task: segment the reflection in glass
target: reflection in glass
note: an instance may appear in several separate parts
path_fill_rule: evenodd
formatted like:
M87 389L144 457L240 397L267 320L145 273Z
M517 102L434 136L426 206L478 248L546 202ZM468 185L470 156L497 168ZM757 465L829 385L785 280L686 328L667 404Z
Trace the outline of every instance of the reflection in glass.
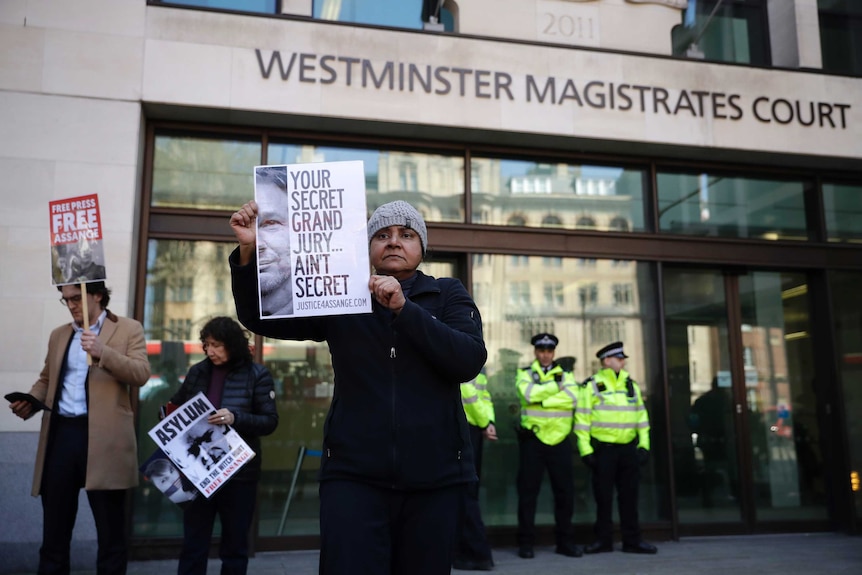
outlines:
M695 2L688 2L688 6L683 15L683 23L672 30L673 54L679 56L685 56L713 61L732 62L765 66L770 64L768 47L769 33L765 0L699 0Z
M720 272L666 268L664 274L664 296L667 349L671 431L677 508L680 523L741 522L741 504L734 424L727 321L723 276Z
M265 13L268 14L275 14L276 0L167 0L172 4L177 4L215 9Z
M263 474L258 495L259 521L259 534L263 536L286 535L315 535L319 533L318 485L315 477L320 463L319 451L322 445L324 421L332 398L334 379L328 349L325 343L285 341L265 338L263 349L263 362L273 375L279 412L280 423L275 433L267 437L263 446L266 456L263 462ZM288 494L298 459L299 450L302 446L311 451L303 460L288 507Z
M807 283L805 275L799 273L756 272L740 277L740 299L742 307L742 340L746 373L745 389L747 399L754 487L754 497L758 520L795 519L823 519L827 518L824 470L818 422Z
M856 0L817 0L820 46L822 57L822 68L827 71L842 74L857 76L862 75L862 5Z
M228 140L158 135L155 139L152 193L151 205L155 207L186 208L216 210L234 210L254 196L252 167L261 163L261 143Z
M343 148L275 143L269 145L267 160L268 164L283 164L361 160L364 164L366 183L366 202L369 216L376 208L385 203L402 199L413 205L428 222L464 222L464 157L432 154L353 148Z
M843 397L847 436L849 445L849 460L851 475L848 479L857 517L862 517L862 483L859 478L862 474L862 420L859 416L862 411L862 326L862 302L859 297L859 287L862 283L862 272L837 272L830 275L830 287L832 292L833 310L837 348L840 360L839 367L840 386L844 393Z
M808 240L804 193L806 188L803 182L770 180L727 176L706 173L694 174L660 172L657 177L660 231L678 234L719 237L755 238L773 240Z
M199 337L199 330L212 317L221 315L235 317L227 256L234 245L202 241L150 240L148 244L144 315L143 320L152 375L149 382L139 391L138 426L138 445L140 463L151 455L156 446L146 433L158 422L158 408L167 402L179 388L189 367L205 358ZM183 535L180 509L149 483L143 482L134 492L134 509L133 534L150 537L174 537Z
M841 241L858 242L862 241L862 185L844 185L823 183L822 190L828 241Z
M518 421L519 405L514 383L517 369L529 364L535 358L529 337L545 330L559 336L556 358L575 357L575 379L582 382L600 367L594 352L615 339L624 340L628 355L627 368L641 385L654 428L654 438L660 436L664 414L659 412L658 389L660 381L654 291L656 282L651 264L629 262L622 267L609 260L597 260L594 268L579 267L576 258L545 258L538 256L519 256L475 254L472 261L472 293L481 313L488 356L486 367L489 388L495 407L499 440L485 447L480 502L485 524L513 526L517 524L517 498L514 488L518 457L514 425ZM644 470L641 483L641 518L646 521L669 518L665 508L658 503L666 480L659 475L665 467L659 441L654 440L655 452L649 471ZM595 509L585 468L578 462L575 467L576 521L590 524L594 521ZM553 525L553 507L549 489L542 489L538 506L537 524ZM623 301L614 298L613 285L627 285L629 298ZM580 297L582 293L593 294L588 298Z
M472 221L479 224L559 228L568 229L587 228L608 231L645 231L643 198L644 174L642 170L613 167L552 163L476 157L471 159L471 173L473 205Z
M319 19L413 29L423 29L423 0L314 0L313 17ZM444 24L446 31L452 31L454 23L451 12L443 7L441 11L439 21Z

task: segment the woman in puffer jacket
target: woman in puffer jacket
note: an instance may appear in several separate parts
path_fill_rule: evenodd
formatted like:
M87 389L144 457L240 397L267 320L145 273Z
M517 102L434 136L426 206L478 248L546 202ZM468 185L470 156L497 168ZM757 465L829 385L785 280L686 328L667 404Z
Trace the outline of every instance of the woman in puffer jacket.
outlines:
M236 321L228 317L215 317L206 323L199 334L207 358L190 368L180 389L171 399L171 404L180 405L202 391L217 410L207 418L210 424L231 426L257 454L209 498L198 496L184 510L184 538L178 569L178 575L205 575L207 568L207 560L215 518L219 516L221 527L220 555L223 575L246 574L248 561L248 536L253 517L262 458L260 436L272 434L278 423L273 380L266 367L253 363L247 334ZM217 464L218 452L214 451L208 456Z

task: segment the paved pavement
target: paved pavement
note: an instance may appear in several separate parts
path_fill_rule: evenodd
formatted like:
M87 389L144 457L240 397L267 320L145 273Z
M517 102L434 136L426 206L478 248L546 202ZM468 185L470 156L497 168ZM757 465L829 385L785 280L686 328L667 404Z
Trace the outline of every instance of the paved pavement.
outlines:
M862 537L833 533L766 535L686 538L678 542L658 542L659 553L653 556L635 555L619 552L619 543L616 552L573 558L553 554L553 547L536 547L536 558L531 560L519 559L514 548L494 549L495 573L511 575L572 575L578 573L605 573L611 575L749 575L858 575L862 574ZM249 562L249 575L313 575L317 573L318 551L261 552ZM168 575L176 572L176 561L138 561L130 564L127 575ZM218 560L209 560L208 575L218 574L220 565ZM72 575L89 575L94 572L76 572ZM452 570L453 575L465 574L469 572Z
M680 542L656 542L660 552L655 556L635 555L619 552L619 543L615 552L576 558L567 558L553 553L553 547L537 547L535 559L525 560L517 557L515 548L498 548L494 550L495 568L494 573L512 575L575 575L581 573L600 573L611 575L856 575L862 574L862 536L851 536L835 533L683 538ZM253 575L317 575L318 551L261 552L250 560L248 574ZM129 564L128 575L171 575L176 572L177 560L136 561ZM217 575L220 571L220 560L210 559L207 575ZM93 575L96 571L73 571L71 575ZM470 572L453 570L453 575L466 575ZM0 558L0 573L6 573Z

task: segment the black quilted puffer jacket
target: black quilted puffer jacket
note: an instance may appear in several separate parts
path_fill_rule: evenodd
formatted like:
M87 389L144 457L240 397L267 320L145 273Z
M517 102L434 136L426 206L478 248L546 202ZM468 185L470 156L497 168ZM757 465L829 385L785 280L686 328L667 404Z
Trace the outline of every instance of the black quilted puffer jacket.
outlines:
M278 426L278 416L275 400L273 380L269 371L263 365L247 362L231 367L226 378L221 405L216 407L227 408L235 417L234 428L256 454L231 480L259 480L262 461L260 437L271 434ZM179 406L199 392L206 394L210 382L213 365L211 359L207 358L190 368L180 389L169 401Z

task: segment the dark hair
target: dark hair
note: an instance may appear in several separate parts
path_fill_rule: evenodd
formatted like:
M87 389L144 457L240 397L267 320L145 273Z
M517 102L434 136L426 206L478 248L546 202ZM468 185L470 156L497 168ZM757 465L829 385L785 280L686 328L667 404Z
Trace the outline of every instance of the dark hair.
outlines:
M247 333L238 322L229 317L220 316L211 319L203 326L200 332L200 339L202 343L208 338L223 343L228 353L230 363L253 362Z
M101 309L106 309L110 300L111 289L106 286L104 281L98 281L94 282L90 282L86 283L86 294L97 294L102 296L100 303ZM62 288L68 285L78 286L80 284L66 284L63 286L57 286L57 291L62 292Z
M255 172L256 184L271 183L275 185L286 193L287 191L287 168L284 166L267 166L256 168Z
M177 470L176 469L173 464L167 459L155 459L149 463L144 471L144 475L151 478L154 476L159 476L167 474Z

